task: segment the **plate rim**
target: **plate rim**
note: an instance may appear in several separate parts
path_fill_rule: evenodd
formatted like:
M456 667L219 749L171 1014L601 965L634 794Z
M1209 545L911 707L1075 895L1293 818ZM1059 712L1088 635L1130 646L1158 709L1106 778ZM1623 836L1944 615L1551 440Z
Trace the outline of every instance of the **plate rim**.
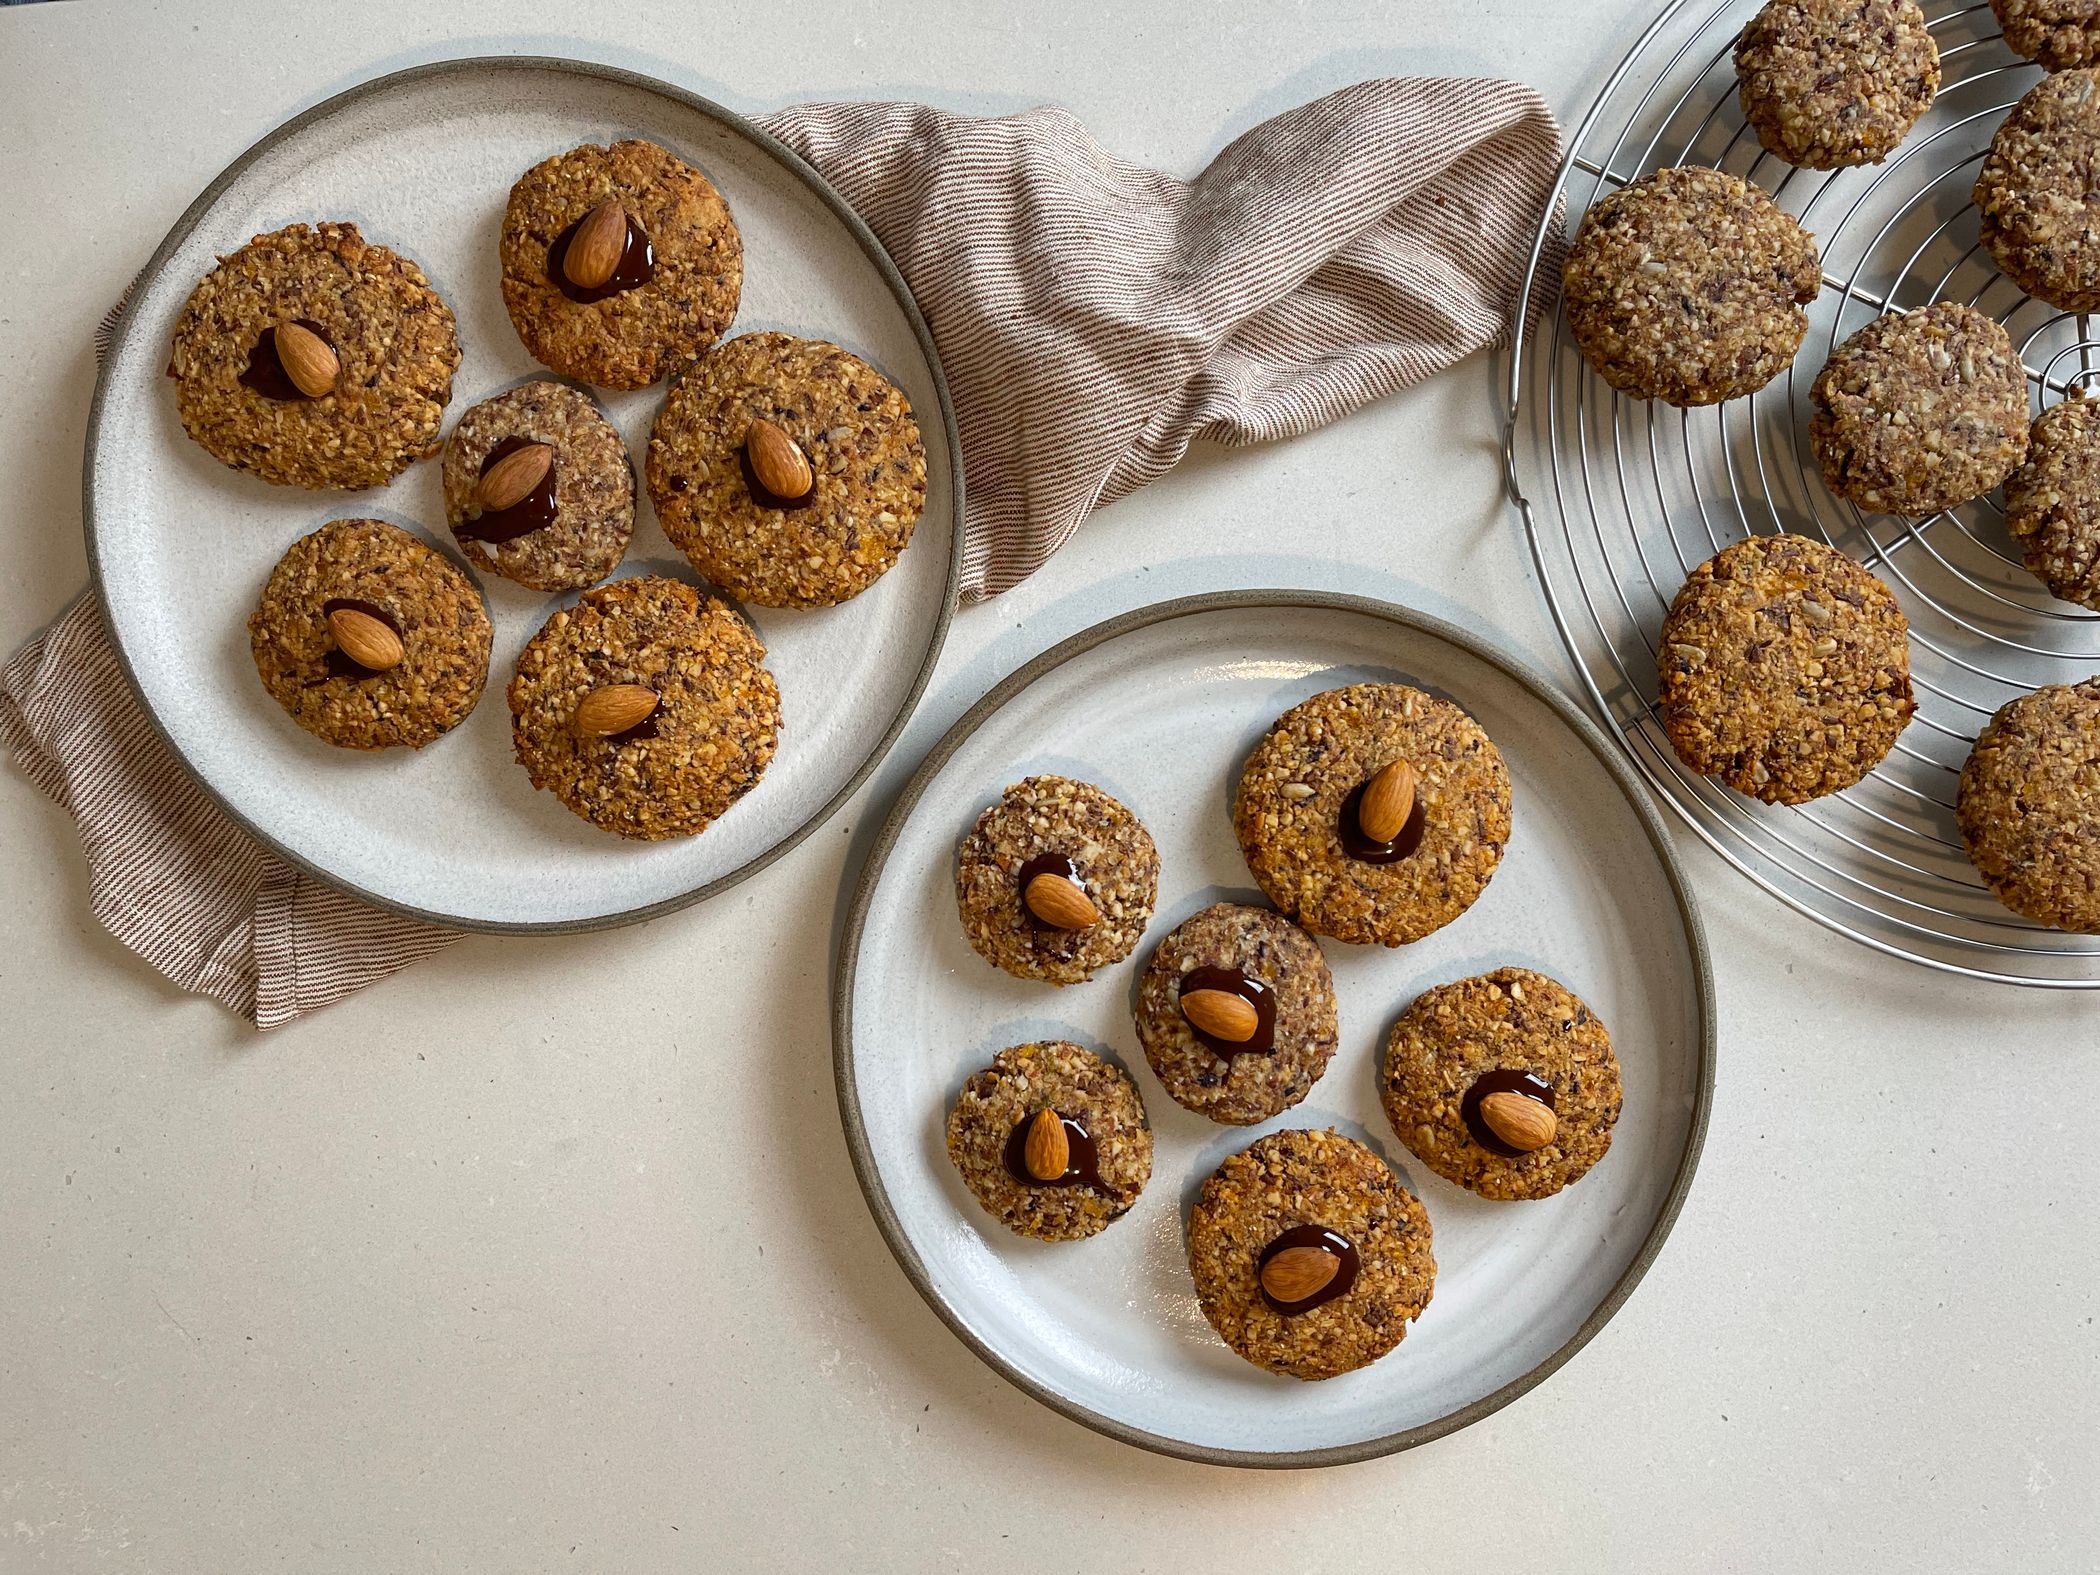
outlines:
M833 968L832 1018L834 1077L844 1135L862 1196L889 1250L919 1295L956 1337L1001 1377L1048 1408L1107 1437L1161 1455L1212 1465L1262 1469L1309 1469L1353 1463L1390 1455L1433 1441L1495 1413L1551 1376L1595 1336L1629 1297L1658 1256L1684 1205L1706 1139L1716 1078L1716 1006L1710 952L1696 901L1657 807L1637 776L1600 729L1540 672L1494 643L1443 619L1397 603L1345 593L1273 588L1202 593L1136 608L1093 625L1040 652L991 687L932 746L888 811L852 888ZM1278 608L1340 610L1400 626L1443 641L1490 665L1546 704L1607 770L1634 811L1670 883L1690 952L1700 1020L1694 1108L1683 1154L1658 1216L1631 1263L1569 1338L1524 1374L1442 1417L1367 1440L1306 1450L1250 1450L1190 1443L1119 1421L1024 1375L938 1293L882 1185L859 1106L853 1051L851 1002L860 945L873 895L899 835L935 775L984 721L1039 678L1076 657L1137 629L1214 611Z
M208 800L246 834L299 871L386 912L466 933L537 935L591 932L639 923L693 906L762 871L824 825L882 763L914 715L942 652L954 616L965 547L965 486L959 430L944 367L925 316L893 259L867 223L808 161L746 116L660 78L609 63L565 56L482 54L426 62L374 76L335 93L272 127L226 165L184 210L122 293L107 348L99 362L84 442L81 497L91 592L101 608L117 664L152 731ZM495 71L540 70L582 76L655 95L715 121L768 155L841 221L882 278L902 310L931 371L952 480L953 521L946 581L934 630L917 672L884 733L835 794L779 840L733 869L692 889L633 908L578 918L541 920L494 920L435 911L369 891L290 849L229 802L176 743L146 697L110 607L95 508L97 456L112 373L141 320L127 308L141 289L158 280L170 259L236 178L285 139L351 104L424 79Z

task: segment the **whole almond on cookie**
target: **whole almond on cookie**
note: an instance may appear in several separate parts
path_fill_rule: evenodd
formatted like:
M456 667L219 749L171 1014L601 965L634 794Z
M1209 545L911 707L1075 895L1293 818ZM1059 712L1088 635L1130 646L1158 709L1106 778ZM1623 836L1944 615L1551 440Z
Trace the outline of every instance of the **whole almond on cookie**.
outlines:
M562 259L562 271L572 284L582 289L596 289L606 284L618 267L627 243L627 214L618 200L608 198L594 207L573 234Z
M813 469L804 451L786 431L773 422L760 418L752 421L746 435L746 450L753 474L767 492L780 499L792 502L804 498L814 486Z
M1055 1110L1044 1108L1032 1119L1024 1145L1024 1162L1029 1174L1039 1181L1054 1181L1063 1177L1070 1164L1070 1145L1063 1121Z
M311 398L319 398L334 391L340 372L340 364L336 353L323 338L296 322L286 321L277 325L274 331L274 341L277 357L287 376L300 392Z
M575 711L572 724L575 732L583 736L607 736L622 733L638 725L654 713L659 705L659 696L651 688L636 684L616 684L602 687L586 695Z
M1413 810L1415 795L1415 772L1406 760L1395 760L1384 767L1369 782L1358 805L1358 821L1365 837L1376 843L1389 843L1399 836Z
M1553 1109L1541 1101L1513 1091L1499 1091L1482 1098L1479 1109L1481 1121L1508 1146L1521 1152L1528 1153L1552 1143L1557 1131L1557 1117Z
M400 664L406 654L400 635L385 622L371 614L352 607L339 606L326 613L326 621L337 646L354 662L371 672L384 672Z
M1199 989L1179 995L1179 1009L1195 1028L1215 1038L1234 1043L1241 1043L1252 1039L1258 1030L1260 1018L1256 1006L1240 995L1227 990Z
M481 513L494 513L509 509L524 501L541 484L552 464L554 453L551 444L535 442L516 449L501 458L479 477L474 490L474 504Z
M1295 1303L1316 1295L1334 1279L1340 1268L1340 1259L1318 1246L1298 1246L1277 1252L1261 1266L1260 1283L1269 1296L1282 1303Z
M1066 877L1053 873L1035 875L1022 895L1027 906L1042 923L1056 929L1074 931L1089 927L1100 920L1099 910L1081 887Z

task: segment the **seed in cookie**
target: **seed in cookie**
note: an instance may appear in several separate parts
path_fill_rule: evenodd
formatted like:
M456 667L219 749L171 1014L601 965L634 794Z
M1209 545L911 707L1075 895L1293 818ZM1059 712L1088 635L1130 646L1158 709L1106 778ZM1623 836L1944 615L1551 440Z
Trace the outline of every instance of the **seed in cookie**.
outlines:
M558 373L614 390L642 388L691 363L727 330L736 313L742 282L741 239L726 204L706 176L653 143L630 139L607 146L582 146L533 166L511 189L501 237L502 294L513 324L529 353Z
M2034 60L2051 72L2100 64L2100 8L2091 0L1991 0L1991 7L2003 31L2004 41L2015 53Z
M1688 768L1768 803L1800 803L1856 784L1884 758L1915 709L1908 663L1908 622L1891 592L1871 573L1834 548L1797 535L1747 537L1695 568L1673 601L1662 628L1658 660L1663 728Z
M574 608L556 613L522 651L508 693L516 755L536 786L551 791L574 812L603 829L639 841L691 836L703 831L757 784L775 752L781 716L777 683L763 665L765 649L756 632L731 607L676 580L650 576L619 580L586 593Z
M960 846L956 874L958 903L966 936L979 955L1015 977L1063 985L1081 982L1131 954L1149 919L1157 889L1159 858L1151 837L1132 812L1097 786L1044 774L1009 786L998 803L985 810Z
M1657 171L1602 199L1588 210L1563 264L1563 284L1570 329L1585 359L1616 390L1681 406L1699 406L1753 393L1790 363L1806 331L1805 304L1814 300L1822 284L1818 252L1809 234L1755 185L1717 170L1690 166Z
M201 279L177 319L169 367L180 421L190 436L222 463L280 485L353 490L386 484L415 460L437 451L439 427L460 357L453 315L416 265L383 246L367 244L354 224L295 225L256 237Z
M2100 309L2100 200L2094 195L2091 173L2100 155L2100 71L2080 68L2043 78L2019 102L1997 130L1974 187L1980 237L1998 267L2023 290L2064 311L2086 312Z
M706 578L729 594L766 607L834 606L866 589L893 565L908 544L925 502L926 462L917 425L904 393L871 366L835 345L776 333L742 335L718 347L678 380L657 419L647 452L647 486L665 532Z
M2044 411L2032 427L2026 460L2004 483L2007 529L2022 551L2025 566L2057 597L2100 611L2100 401L2076 394Z
M1619 1066L1605 1026L1573 992L1549 977L1523 968L1510 967L1430 989L1409 1005L1390 1033L1380 1073L1381 1101L1398 1138L1434 1172L1488 1199L1513 1200L1546 1198L1582 1178L1606 1153L1623 1102Z
M1942 301L1910 312L1876 318L1838 345L1812 385L1811 441L1827 486L1864 509L1908 516L1929 515L1968 501L1997 486L2025 456L2029 402L2024 370L2004 327L1970 306Z
M1820 170L1882 162L1932 104L1940 82L1938 50L1917 0L1770 0L1740 35L1735 50L1741 108L1765 148L1794 166Z
M947 1123L947 1151L964 1183L988 1213L1019 1235L1053 1243L1093 1236L1123 1215L1137 1200L1151 1174L1153 1141L1137 1087L1112 1063L1068 1041L1022 1044L999 1052L991 1065L968 1078Z
M2049 685L2001 706L1976 740L1961 774L1957 803L1958 824L1971 861L2007 908L2041 924L2079 933L2100 934L2100 676L2074 685Z
M1281 1376L1317 1381L1360 1368L1391 1352L1432 1298L1436 1270L1428 1214L1395 1172L1368 1146L1333 1131L1287 1130L1264 1137L1225 1161L1205 1182L1188 1221L1189 1260L1202 1312L1225 1343L1246 1361Z
M252 654L264 685L299 725L328 743L355 749L420 748L453 728L471 712L485 685L493 630L479 593L465 572L406 530L374 519L335 520L296 542L279 561L249 622Z

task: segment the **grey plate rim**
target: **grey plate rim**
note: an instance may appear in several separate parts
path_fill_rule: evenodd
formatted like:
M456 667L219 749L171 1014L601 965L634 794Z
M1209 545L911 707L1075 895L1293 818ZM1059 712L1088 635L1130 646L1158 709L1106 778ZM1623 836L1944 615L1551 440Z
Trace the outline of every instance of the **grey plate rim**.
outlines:
M228 164L183 212L124 292L107 352L99 364L82 457L82 510L92 593L101 605L119 667L154 733L209 800L247 834L298 870L382 910L461 932L521 935L581 933L643 922L702 902L766 868L826 823L886 757L914 713L937 664L953 618L963 558L965 493L960 440L950 391L930 327L892 258L870 228L819 172L792 149L748 119L709 99L643 73L596 61L542 55L480 55L448 58L381 74L336 93L273 127ZM496 71L564 72L650 93L710 119L760 149L817 197L848 230L885 282L904 313L932 373L952 480L954 517L947 577L939 614L919 669L885 732L834 795L776 843L729 872L690 890L631 909L577 919L534 921L486 920L428 910L365 890L290 850L229 803L178 747L147 700L110 615L94 500L96 457L112 370L139 324L135 314L122 310L143 286L158 278L169 260L235 178L281 141L348 105L424 79Z
M1435 616L1383 600L1347 594L1285 589L1208 592L1136 608L1079 632L1035 656L994 685L959 718L927 753L888 811L851 891L833 970L832 1018L834 1074L841 1120L858 1185L885 1243L920 1296L958 1339L1003 1378L1050 1409L1112 1439L1158 1454L1204 1464L1259 1469L1315 1469L1383 1457L1433 1441L1493 1414L1548 1378L1587 1344L1625 1302L1662 1249L1687 1197L1707 1133L1716 1074L1716 1010L1710 953L1695 900L1654 801L1615 746L1573 702L1528 664L1481 637ZM1568 1340L1524 1375L1436 1420L1360 1442L1310 1450L1260 1451L1197 1445L1124 1424L1027 1377L936 1291L881 1182L860 1112L853 1054L851 1002L860 943L875 889L902 828L940 768L988 717L1047 672L1124 634L1175 619L1214 611L1307 608L1345 611L1394 624L1443 641L1497 669L1547 705L1603 765L1638 818L1672 888L1692 960L1700 1018L1695 1107L1683 1155L1655 1223L1626 1271Z

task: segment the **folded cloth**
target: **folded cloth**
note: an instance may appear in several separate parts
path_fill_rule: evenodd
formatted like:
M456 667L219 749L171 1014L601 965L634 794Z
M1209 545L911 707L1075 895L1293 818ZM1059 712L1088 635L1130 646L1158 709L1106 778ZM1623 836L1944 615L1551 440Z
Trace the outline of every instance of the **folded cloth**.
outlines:
M1067 112L1046 108L999 118L962 117L911 103L801 105L759 122L812 163L865 218L895 260L928 319L957 410L967 483L962 601L991 597L1027 578L1094 511L1167 472L1198 437L1234 447L1310 431L1504 338L1561 154L1554 118L1532 89L1495 79L1397 79L1361 83L1272 118L1236 139L1192 182L1110 159ZM171 755L124 680L99 603L88 594L14 657L0 680L0 736L30 778L78 822L96 914L113 935L182 988L207 994L265 1029L332 1002L450 943L453 932L369 906L298 870L233 824ZM1558 276L1548 265L1530 313Z

